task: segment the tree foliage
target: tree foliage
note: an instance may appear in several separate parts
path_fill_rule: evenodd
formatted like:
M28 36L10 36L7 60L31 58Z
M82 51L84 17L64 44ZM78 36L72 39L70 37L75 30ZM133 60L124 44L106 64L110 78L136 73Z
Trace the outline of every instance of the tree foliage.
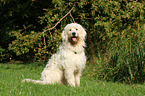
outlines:
M11 53L7 56L15 59L23 57L27 62L26 57L32 57L28 59L36 60L39 59L44 59L46 55L49 56L54 52L55 52L61 41L60 35L65 25L74 21L79 23L85 27L88 33L88 40L86 41L88 46L93 46L87 48L87 53L96 55L97 52L100 51L103 53L107 51L107 50L114 42L119 39L120 35L124 34L124 31L126 35L134 34L144 22L145 11L144 6L145 8L145 2L142 0L141 1L125 0L106 1L100 0L95 1L93 0L74 1L60 0L43 0L39 1L35 0L9 0L5 1L1 0L1 10L0 14L1 20L0 22L1 26L0 31L1 41L0 39L1 47L6 51ZM36 34L44 31L49 28L53 27L57 21L58 22L71 8L75 2L75 6L70 15L66 17L52 30L48 31L43 34ZM133 30L131 31L125 31L127 30Z

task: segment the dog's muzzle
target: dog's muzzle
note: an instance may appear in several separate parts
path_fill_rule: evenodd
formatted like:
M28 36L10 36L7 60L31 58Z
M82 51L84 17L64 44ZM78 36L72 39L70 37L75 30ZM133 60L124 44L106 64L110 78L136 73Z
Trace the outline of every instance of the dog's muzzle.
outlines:
M75 41L73 42L77 41L77 35L74 31L72 34L72 38L71 36L72 40L73 41Z

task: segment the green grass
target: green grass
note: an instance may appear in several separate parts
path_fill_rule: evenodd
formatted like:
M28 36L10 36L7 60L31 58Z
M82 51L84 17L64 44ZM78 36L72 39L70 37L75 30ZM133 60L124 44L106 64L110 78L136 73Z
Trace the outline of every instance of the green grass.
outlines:
M38 66L38 63L32 63L28 64L0 64L0 96L144 96L145 94L145 84L123 85L125 84L99 81L91 79L86 79L86 78L84 74L81 79L81 86L79 87L72 87L65 85L58 85L60 84L52 85L44 85L29 83L22 83L21 81L25 78L39 79L42 71L44 67L40 66ZM85 75L85 70L86 71L85 69L84 73Z

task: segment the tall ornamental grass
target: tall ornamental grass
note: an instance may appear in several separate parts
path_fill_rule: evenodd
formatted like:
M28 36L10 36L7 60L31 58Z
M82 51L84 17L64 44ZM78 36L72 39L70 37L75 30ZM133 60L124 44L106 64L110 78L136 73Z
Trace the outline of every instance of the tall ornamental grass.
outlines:
M145 25L144 28L137 32L134 32L129 38L126 34L122 34L122 38L121 36L118 41L117 39L110 48L106 54L97 57L94 65L92 74L87 74L90 76L100 80L104 80L117 82L132 83L143 83L145 79L145 72L144 68L145 62L144 63L145 57L145 50L144 52L145 46ZM92 67L89 69L91 69Z

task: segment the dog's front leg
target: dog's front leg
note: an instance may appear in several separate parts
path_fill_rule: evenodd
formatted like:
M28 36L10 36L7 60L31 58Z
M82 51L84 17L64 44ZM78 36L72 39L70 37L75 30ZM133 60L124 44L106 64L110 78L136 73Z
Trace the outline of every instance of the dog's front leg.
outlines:
M74 71L72 69L68 69L64 71L65 77L67 81L67 83L71 86L75 87L75 82Z
M80 87L78 86L80 86L80 81L81 71L78 71L75 75L75 80L76 86Z

